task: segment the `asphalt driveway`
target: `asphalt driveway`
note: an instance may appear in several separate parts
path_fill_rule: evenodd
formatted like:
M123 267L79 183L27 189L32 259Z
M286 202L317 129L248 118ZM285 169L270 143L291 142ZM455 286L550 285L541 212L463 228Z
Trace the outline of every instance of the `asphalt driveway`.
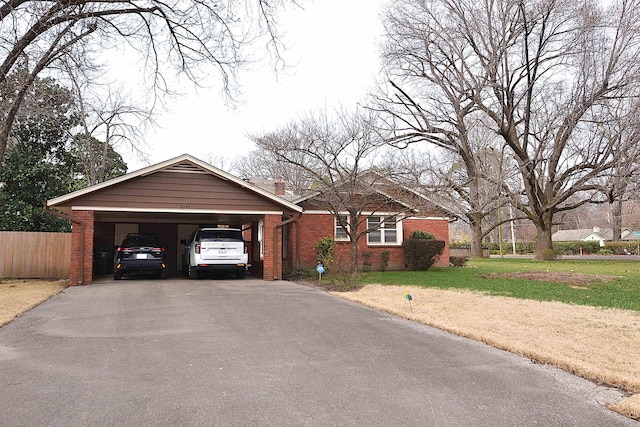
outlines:
M105 425L260 426L311 425L318 426L530 426L610 426L639 425L602 407L612 392L565 373L498 350L336 298L314 289L286 282L207 280L102 281L91 286L69 288L0 330L0 426L92 426Z

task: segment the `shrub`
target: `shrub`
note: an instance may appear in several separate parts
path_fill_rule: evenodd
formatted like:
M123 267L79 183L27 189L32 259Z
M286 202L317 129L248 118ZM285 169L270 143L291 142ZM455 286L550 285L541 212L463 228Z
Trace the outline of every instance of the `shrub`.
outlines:
M429 232L418 230L414 231L413 231L409 237L409 239L430 240L435 240L436 238L434 234Z
M325 267L329 265L333 259L335 254L335 248L336 244L334 239L330 237L326 236L320 239L316 244L314 248L316 252L316 259L319 264L323 264Z
M508 248L507 244L503 242L502 252L501 254L500 248L500 244L497 242L487 242L484 246L488 249L489 249L490 254L495 254L499 255L507 253Z
M363 263L363 271L365 272L369 272L371 269L371 262L370 258L371 254L368 252L364 252L362 253Z
M350 257L343 253L338 253L331 261L331 272L326 276L334 290L347 291L354 289L357 285L358 274L352 271L352 266Z
M403 244L405 259L405 267L410 270L420 270L422 271L427 270L437 261L444 250L445 242L441 240L410 239L412 238L406 240Z
M593 253L597 253L600 249L599 241L577 241L575 242L554 242L553 244L554 250L561 254L574 255Z
M535 242L516 242L516 252L520 254L535 253L536 249L536 245Z
M469 242L450 242L449 247L452 248L458 248L467 249L471 247L471 243Z
M468 259L467 257L455 256L450 256L450 262L453 266L457 267L461 267L465 265L467 263Z
M556 260L559 256L558 252L554 249L543 249L542 252L542 256L543 260L547 260L549 261Z
M390 255L389 251L383 250L380 254L381 265L380 266L380 271L385 272L388 266L389 256Z
M611 250L614 254L618 255L622 255L631 254L635 253L637 249L637 242L605 242L605 248Z
M613 255L613 251L609 249L600 249L598 252L599 255Z

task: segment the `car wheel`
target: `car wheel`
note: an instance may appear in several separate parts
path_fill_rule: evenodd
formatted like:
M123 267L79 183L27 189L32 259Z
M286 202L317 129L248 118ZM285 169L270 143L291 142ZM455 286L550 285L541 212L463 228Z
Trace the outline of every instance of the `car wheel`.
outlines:
M160 272L160 276L158 276L162 279L167 279L168 277L168 270L165 269Z
M246 275L246 271L244 270L237 270L235 274L236 279L244 279Z
M113 275L114 280L120 280L122 277L122 272L120 271L115 271Z
M189 264L188 269L188 275L189 279L198 279L198 271L196 270Z

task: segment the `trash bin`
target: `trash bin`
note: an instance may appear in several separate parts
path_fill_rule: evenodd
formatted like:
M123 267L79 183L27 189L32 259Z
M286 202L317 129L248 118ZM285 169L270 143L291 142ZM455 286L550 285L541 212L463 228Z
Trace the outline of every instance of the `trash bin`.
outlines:
M96 274L110 274L110 264L111 262L108 251L98 251L98 257L96 265Z

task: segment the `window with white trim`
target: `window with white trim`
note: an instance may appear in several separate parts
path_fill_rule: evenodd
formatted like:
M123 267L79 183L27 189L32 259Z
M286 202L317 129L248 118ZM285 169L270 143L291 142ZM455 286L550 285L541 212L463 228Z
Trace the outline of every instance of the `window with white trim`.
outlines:
M346 215L341 214L334 218L334 237L336 241L345 241L349 240L347 231L341 224L349 225L349 216L345 214ZM339 216L340 220L337 220Z
M367 236L367 243L371 245L391 245L399 244L398 238L401 236L400 224L396 216L369 216L367 219L367 229L369 230Z

